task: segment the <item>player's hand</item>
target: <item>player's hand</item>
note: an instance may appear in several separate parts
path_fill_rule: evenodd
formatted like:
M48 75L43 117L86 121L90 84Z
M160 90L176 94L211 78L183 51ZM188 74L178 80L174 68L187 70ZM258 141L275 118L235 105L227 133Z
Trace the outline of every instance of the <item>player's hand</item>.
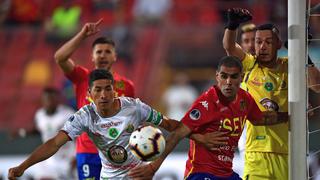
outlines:
M100 32L99 26L102 22L103 20L102 18L100 19L96 22L92 23L86 23L83 27L81 31L82 34L83 32L86 37L94 35L98 33L99 32Z
M243 23L247 22L251 20L252 20L252 16L250 12L246 9L240 8L231 8L230 10L229 8L227 13L228 21L227 28L231 30L236 30L242 22Z
M11 180L16 180L16 178L21 176L23 174L24 170L19 166L12 168L9 169L8 174L8 179Z
M216 132L207 133L202 135L202 139L200 143L206 147L208 149L213 151L215 150L219 150L219 147L224 146L228 144L227 142L229 138L230 137L226 137L226 134L229 132L224 132L214 131Z
M143 165L137 166L129 171L128 176L133 179L136 180L151 180L154 175L156 171L156 169L152 168L155 166L150 163L150 164Z

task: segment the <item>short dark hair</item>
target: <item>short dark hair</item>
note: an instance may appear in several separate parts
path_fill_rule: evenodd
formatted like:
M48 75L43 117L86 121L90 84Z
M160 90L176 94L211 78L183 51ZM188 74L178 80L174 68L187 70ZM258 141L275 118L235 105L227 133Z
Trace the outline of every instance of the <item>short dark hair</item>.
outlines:
M256 25L252 23L247 23L249 24L245 24L241 26L240 31L241 36L243 33L256 31Z
M243 67L241 62L239 58L235 56L225 56L221 58L219 62L217 70L219 71L221 70L221 66L231 67L235 67L239 68L240 72L242 72Z
M92 48L97 44L107 44L112 45L115 49L115 42L113 40L106 37L99 37L96 39L95 40L92 44Z
M114 81L114 79L112 74L108 71L104 69L96 69L92 71L91 72L89 75L89 88L91 88L93 84L93 82L97 80L104 79L111 80L113 85Z
M276 35L276 36L279 40L281 39L280 36L280 32L278 28L273 24L271 23L268 23L260 25L257 27L257 30L268 30L272 31L272 33Z

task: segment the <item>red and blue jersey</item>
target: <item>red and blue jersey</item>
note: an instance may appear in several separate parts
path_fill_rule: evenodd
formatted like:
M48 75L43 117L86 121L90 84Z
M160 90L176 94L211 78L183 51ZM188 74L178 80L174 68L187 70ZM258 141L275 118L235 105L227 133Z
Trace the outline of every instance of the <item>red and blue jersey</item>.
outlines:
M192 133L196 133L203 134L217 131L222 132L229 132L225 135L229 137L227 145L219 147L219 150L211 151L202 145L190 140L190 146L185 174L186 177L192 173L201 172L205 172L221 177L227 177L231 176L233 172L232 167L232 161L234 156L234 152L236 148L246 120L257 121L262 119L262 113L249 93L239 88L235 101L229 102L222 94L220 90L217 86L213 86L198 98L183 118L182 123L191 129Z
M76 66L72 72L68 74L66 74L66 77L70 80L71 80L74 85L78 109L90 103L87 95L89 76L90 71L87 69L81 66ZM132 81L129 80L124 77L123 77L116 73L113 73L114 79L114 91L117 93L116 96L121 96L134 97L134 87ZM76 140L76 149L77 153L98 153L98 152L95 146L86 133L82 133Z

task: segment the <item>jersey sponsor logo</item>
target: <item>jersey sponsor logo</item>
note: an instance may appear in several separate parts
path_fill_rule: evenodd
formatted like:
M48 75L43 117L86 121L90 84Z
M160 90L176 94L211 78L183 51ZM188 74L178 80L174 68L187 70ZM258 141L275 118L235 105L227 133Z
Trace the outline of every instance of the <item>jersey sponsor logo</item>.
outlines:
M113 126L117 126L123 123L122 121L117 121L119 122L109 122L105 124L103 124L99 127L104 128L109 128Z
M199 110L198 109L194 109L190 111L189 116L192 120L198 120L201 116L201 114Z
M208 109L208 102L206 101L202 101L200 102L204 108L206 108L207 111Z
M259 81L256 77L254 79L250 81L253 85L257 86L261 86L265 83Z
M108 128L108 133L109 137L113 138L111 139L116 139L117 138L119 134L119 130L116 128L110 128L109 130Z
M267 91L271 91L275 88L274 87L273 83L269 82L266 82L264 86L264 87Z
M218 155L218 160L225 162L232 162L232 158L228 156L222 155Z
M237 117L232 119L226 118L220 121L220 123L219 130L224 129L230 131L230 136L234 137L240 136L244 127L246 120L246 116L242 117Z
M106 154L108 159L113 163L116 164L120 164L124 163L127 159L128 158L128 154L124 147L117 145L115 145L113 146L108 149Z
M271 111L277 111L275 112L279 111L279 105L277 104L278 103L268 98L264 98L259 101L261 104L262 105L263 105L266 110Z

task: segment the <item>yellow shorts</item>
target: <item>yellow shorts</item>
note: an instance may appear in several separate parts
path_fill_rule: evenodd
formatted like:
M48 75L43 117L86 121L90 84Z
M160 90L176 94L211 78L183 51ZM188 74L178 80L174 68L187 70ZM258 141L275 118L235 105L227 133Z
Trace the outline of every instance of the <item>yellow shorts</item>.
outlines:
M244 169L243 180L288 180L288 155L284 154L273 153L255 152L246 152L245 155L245 165Z

